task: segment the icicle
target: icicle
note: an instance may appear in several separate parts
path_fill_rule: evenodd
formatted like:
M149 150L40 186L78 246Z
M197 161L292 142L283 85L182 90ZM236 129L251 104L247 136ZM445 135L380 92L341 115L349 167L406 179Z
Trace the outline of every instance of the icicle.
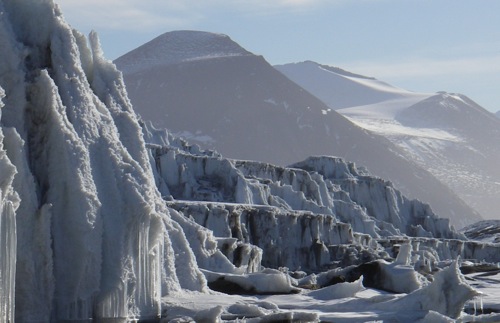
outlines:
M5 322L14 322L15 280L16 258L17 243L16 232L15 211L12 202L6 201L0 211L0 321ZM1 194L5 193L0 191Z
M2 129L0 127L0 322L14 322L15 296L15 278L16 270L17 248L16 211L19 205L18 195L14 190L12 184L16 172L16 168L12 164L5 151L3 143L4 137ZM4 106L2 99L4 96L4 90L0 87L0 109Z
M482 295L479 295L480 305L480 314L484 314L483 307L483 299Z

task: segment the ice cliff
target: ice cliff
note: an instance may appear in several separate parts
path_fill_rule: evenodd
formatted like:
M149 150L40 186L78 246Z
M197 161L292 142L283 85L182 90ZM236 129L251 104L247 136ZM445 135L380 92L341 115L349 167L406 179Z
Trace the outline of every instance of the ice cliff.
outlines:
M222 157L195 154L172 147L152 147L159 179L160 187L166 187L174 199L246 204L272 206L287 210L297 210L320 214L327 214L340 221L351 224L354 231L370 235L374 237L394 235L426 236L440 238L464 239L463 235L454 230L447 219L438 218L427 205L417 200L410 200L402 195L390 182L370 175L365 171L357 169L354 164L335 157L311 157L304 161L287 167L281 167L265 163L248 161L226 159Z
M314 271L320 271L335 264L348 265L398 255L392 246L411 242L414 246L414 254L430 263L460 257L467 259L478 259L495 262L499 255L495 246L469 241L452 227L447 219L437 217L427 205L417 200L409 200L393 187L391 182L372 176L365 170L359 169L352 163L333 157L312 157L288 167L281 167L259 162L227 159L213 152L200 151L196 146L188 146L177 143L170 145L148 145L155 168L156 183L168 201L168 205L212 231L215 236L233 241L232 252L237 249L236 241L255 245L263 250L262 265L273 268L284 267ZM149 127L144 127L149 141L158 143L163 136ZM234 259L233 253L225 253L230 259Z
M469 242L422 203L406 199L391 184L357 169L353 164L331 157L312 158L287 168L262 163L226 159L213 152L206 152L173 138L169 133L148 128L138 120L129 102L120 72L104 58L96 34L92 33L88 39L69 27L55 4L48 0L0 0L0 104L1 108L0 149L0 322L66 322L156 320L165 315L165 297L207 293L213 284L234 284L257 292L296 291L297 285L284 270L262 269L262 265L275 268L303 269L312 272L331 267L374 262L384 269L384 261L396 257L396 246L412 243L412 251L394 265L417 263L411 259L439 261L467 253ZM498 256L495 248L477 244L479 252L470 255L490 260ZM458 313L471 292L443 311L445 315ZM194 317L221 317L218 308ZM447 274L449 281L457 275ZM425 298L425 291L417 298Z

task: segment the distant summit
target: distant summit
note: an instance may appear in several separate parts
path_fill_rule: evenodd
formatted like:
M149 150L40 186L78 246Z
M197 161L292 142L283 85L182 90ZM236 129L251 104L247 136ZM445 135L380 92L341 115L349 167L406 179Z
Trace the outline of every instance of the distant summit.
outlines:
M500 110L496 112L495 115L500 118Z
M349 72L337 67L333 67L321 64L311 61L287 64L274 66L277 70L324 102L332 109L339 109L370 104L393 99L405 99L409 97L416 97L417 101L423 98L422 96L390 85L377 79Z
M141 71L158 66L165 66L190 61L221 57L246 56L253 54L244 49L226 35L207 32L182 30L184 31L174 31L165 33L159 36L130 52L120 57L115 61L124 73L133 73L137 71Z
M477 141L483 141L494 135L498 135L497 130L488 135L483 133L483 129L497 129L499 124L497 119L492 117L490 113L466 96L461 94L440 91L434 95L402 110L395 114L394 118L399 122L406 126L427 128L437 128L449 131L453 128L457 134L465 134L470 138L476 137Z
M309 60L304 62L304 64L310 64L315 65L327 71L333 72L344 76L353 77L362 79L377 80L373 77L370 77L359 74L353 73L349 71L347 71L341 68L317 63ZM295 63L298 64L303 64L301 63ZM293 63L289 65L294 65Z

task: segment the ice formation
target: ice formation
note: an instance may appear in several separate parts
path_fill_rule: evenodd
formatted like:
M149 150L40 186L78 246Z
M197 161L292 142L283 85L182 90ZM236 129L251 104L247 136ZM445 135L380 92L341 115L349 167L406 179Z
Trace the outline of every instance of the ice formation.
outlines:
M5 139L2 128L0 131L0 173L2 176L0 183L0 280L0 319L7 321L14 321L15 283L16 264L17 254L16 219L16 210L19 206L19 198L12 186L16 172L16 169L9 159L3 143ZM3 105L1 100L4 96L3 90L0 86L0 109Z
M173 306L170 299L211 297L208 286L229 284L254 293L295 293L308 283L328 288L308 296L316 299L344 297L351 298L364 289L359 276L329 288L340 272L357 271L355 265L377 263L392 285L386 288L408 293L408 299L420 299L445 285L463 294L438 296L425 309L456 317L473 293L465 286L455 267L436 276L435 283L421 289L415 268L420 265L429 272L438 269L440 261L460 256L491 261L499 258L497 246L468 241L445 221L440 219L423 203L406 199L387 182L359 170L353 164L330 157L312 158L287 168L261 163L226 159L214 152L206 152L173 138L169 133L148 128L138 120L129 102L120 72L104 58L96 34L92 33L88 39L69 27L55 4L48 0L0 0L0 92L1 118L0 143L0 322L118 321L172 319L178 307L181 311L194 302ZM319 314L282 309L271 303L247 301L243 304L219 304L205 308L198 304L188 315L198 321L218 321L224 315L238 318L247 314L261 316L253 321L292 320L319 321ZM398 277L406 277L406 284L397 284ZM410 307L403 297L395 301ZM374 309L388 309L383 305L372 305ZM395 263L385 262L397 256Z
M354 231L369 234L374 237L406 234L412 236L422 236L455 239L464 239L463 235L454 230L447 219L438 218L427 205L416 200L409 200L393 187L391 183L364 173L358 170L353 163L348 163L340 158L326 157L312 157L304 161L285 168L258 162L225 159L218 156L197 155L174 148L160 147L152 147L158 174L168 191L176 200L190 200L272 206L293 210L309 211L316 214L328 214L351 224Z
M2 111L1 188L1 212L0 233L1 259L0 278L2 319L14 321L14 298L16 320L21 322L75 320L110 318L158 317L160 313L160 296L168 291L186 289L202 291L206 288L205 278L197 268L195 259L181 227L169 217L169 213L155 185L140 126L128 100L120 74L113 65L103 58L96 36L91 35L89 48L85 37L70 28L63 19L58 7L50 1L6 1L0 1L0 84L5 95Z

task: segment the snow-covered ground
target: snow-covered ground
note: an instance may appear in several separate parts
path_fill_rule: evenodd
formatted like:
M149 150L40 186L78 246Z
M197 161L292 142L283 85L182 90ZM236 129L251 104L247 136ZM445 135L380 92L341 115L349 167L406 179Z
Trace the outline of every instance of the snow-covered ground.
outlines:
M433 154L433 150L445 149L447 142L458 143L462 143L465 141L461 137L438 127L433 128L427 127L422 127L404 124L397 120L397 116L411 106L429 97L429 95L421 94L423 95L409 95L404 98L385 101L368 105L339 109L338 112L349 118L354 123L363 128L391 139L407 152L411 157L421 159L425 158L426 154ZM426 146L430 149L425 150Z
M214 292L210 294L186 293L170 295L162 300L168 310L165 316L165 321L185 322L181 319L191 317L198 322L268 322L272 321L303 322L395 322L496 322L500 319L498 297L500 296L497 286L500 282L498 272L491 274L486 273L474 274L458 278L456 274L455 263L436 276L434 282L411 293L396 294L362 286L362 279L351 283L341 283L313 290L303 289L294 294L280 294L253 296L231 295ZM457 307L465 305L467 313L456 313ZM472 296L472 300L464 304L462 297L466 295ZM450 290L448 284L458 285ZM467 285L472 281L473 290ZM404 280L400 280L401 285L405 284Z

